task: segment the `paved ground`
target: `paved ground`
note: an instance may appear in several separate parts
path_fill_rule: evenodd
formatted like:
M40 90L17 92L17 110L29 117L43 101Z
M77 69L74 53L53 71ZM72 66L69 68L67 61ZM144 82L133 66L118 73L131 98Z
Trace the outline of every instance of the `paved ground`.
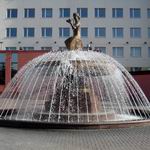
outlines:
M40 130L22 129L0 128L0 150L150 150L150 127L136 127L138 128L118 129L112 129L108 130L104 129L98 130Z

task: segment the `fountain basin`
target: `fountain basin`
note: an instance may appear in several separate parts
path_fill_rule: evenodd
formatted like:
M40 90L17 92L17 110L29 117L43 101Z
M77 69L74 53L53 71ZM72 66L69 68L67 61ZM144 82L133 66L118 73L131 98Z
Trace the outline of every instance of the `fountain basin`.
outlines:
M149 109L150 111L150 104L143 92L136 82L124 67L111 57L102 53L85 51L66 51L62 52L51 52L38 57L32 60L19 71L6 88L0 98L0 115L2 124L9 122L32 123L49 124L49 126L53 125L60 126L58 125L77 126L75 125L84 126L92 125L101 126L113 124L124 124L142 122L148 121L150 116Z

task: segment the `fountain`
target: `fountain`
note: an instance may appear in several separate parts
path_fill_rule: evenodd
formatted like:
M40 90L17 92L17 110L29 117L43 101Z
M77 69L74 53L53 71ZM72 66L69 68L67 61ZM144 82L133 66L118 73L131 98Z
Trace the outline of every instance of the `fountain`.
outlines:
M66 21L71 24L74 35L65 41L66 47L70 50L62 51L64 52L56 51L47 53L34 59L24 66L14 77L0 97L0 123L11 126L12 122L25 124L27 122L32 124L37 123L57 126L61 127L61 124L68 126L75 125L107 125L133 123L143 122L149 120L150 114L150 103L136 82L124 67L111 57L102 53L91 51L83 51L82 48L83 45L81 40L79 31L80 27L80 18L77 14L73 14L74 18Z

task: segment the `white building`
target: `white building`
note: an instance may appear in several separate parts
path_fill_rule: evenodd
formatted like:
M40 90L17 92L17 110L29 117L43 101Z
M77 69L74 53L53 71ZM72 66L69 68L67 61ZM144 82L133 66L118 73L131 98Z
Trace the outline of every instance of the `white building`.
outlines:
M12 50L22 49L29 50L33 49L36 50L45 49L49 49L53 48L54 50L65 47L64 42L65 39L72 35L71 27L66 23L66 19L71 18L74 12L78 12L81 17L81 34L83 42L85 47L91 46L93 50L100 50L107 53L115 58L125 66L134 69L144 69L150 67L150 0L58 0L0 0L0 43L1 49Z

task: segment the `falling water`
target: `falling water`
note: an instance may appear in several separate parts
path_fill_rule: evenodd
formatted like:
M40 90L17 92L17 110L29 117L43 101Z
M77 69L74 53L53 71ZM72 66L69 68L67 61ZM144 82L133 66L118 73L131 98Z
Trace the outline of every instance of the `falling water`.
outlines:
M102 53L85 51L78 51L50 52L36 58L31 61L20 70L5 89L0 98L0 118L2 119L46 122L53 123L57 123L96 124L140 120L148 119L149 117L150 104L139 86L125 68L111 57Z

